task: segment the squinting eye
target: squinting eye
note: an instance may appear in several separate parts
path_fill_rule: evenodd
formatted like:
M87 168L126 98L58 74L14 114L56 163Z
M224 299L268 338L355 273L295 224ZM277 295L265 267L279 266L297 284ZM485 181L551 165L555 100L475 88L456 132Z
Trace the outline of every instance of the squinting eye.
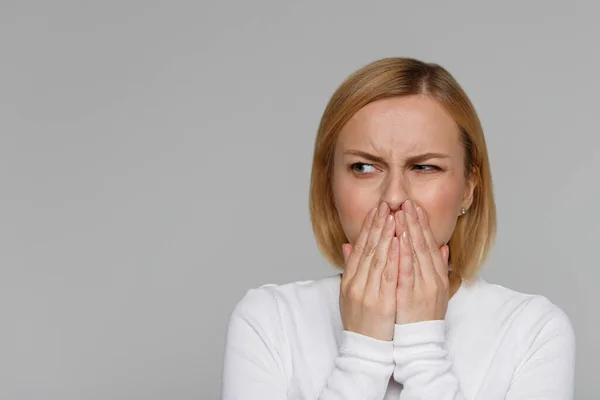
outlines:
M419 171L429 172L430 171L439 171L440 169L440 168L434 165L414 165L413 168Z
M374 172L374 167L370 164L369 164L358 162L359 163L354 163L350 165L351 170L356 173L361 174L372 172ZM364 170L369 168L373 169L371 170L373 171L366 171Z

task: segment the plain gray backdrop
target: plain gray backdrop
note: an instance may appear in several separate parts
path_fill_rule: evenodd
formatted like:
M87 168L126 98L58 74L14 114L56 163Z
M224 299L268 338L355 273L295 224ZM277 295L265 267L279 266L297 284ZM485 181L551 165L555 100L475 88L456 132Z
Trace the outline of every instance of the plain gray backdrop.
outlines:
M264 284L316 279L335 273L317 251L309 222L308 191L313 145L319 118L331 94L347 75L371 61L387 56L409 56L442 64L459 80L473 101L481 117L489 148L499 216L498 242L482 274L488 280L523 292L544 294L569 314L577 335L576 399L594 399L600 391L598 372L600 326L598 316L600 167L598 3L590 1L471 1L467 2L265 1L210 2L196 1L0 1L0 399L217 399L220 395L223 346L229 314L247 289Z

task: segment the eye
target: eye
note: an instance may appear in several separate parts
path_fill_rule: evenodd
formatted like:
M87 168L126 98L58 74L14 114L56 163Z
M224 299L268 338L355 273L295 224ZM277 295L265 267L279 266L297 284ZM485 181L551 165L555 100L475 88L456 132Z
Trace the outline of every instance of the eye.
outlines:
M350 165L350 169L354 172L358 174L363 174L375 172L375 169L373 165L360 162L358 162Z
M437 166L433 165L415 165L414 164L413 169L421 172L428 172L441 171L441 168Z

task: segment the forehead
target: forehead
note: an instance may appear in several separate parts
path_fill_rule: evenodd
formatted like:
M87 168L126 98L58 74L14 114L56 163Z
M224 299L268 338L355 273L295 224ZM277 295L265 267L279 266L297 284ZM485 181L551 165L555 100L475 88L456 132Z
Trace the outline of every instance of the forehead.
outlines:
M395 97L375 101L367 105L354 114L343 128L338 139L339 146L345 149L355 147L372 150L382 154L409 153L425 151L431 151L451 153L462 149L460 141L460 130L452 117L438 101L426 95L414 95L416 96Z

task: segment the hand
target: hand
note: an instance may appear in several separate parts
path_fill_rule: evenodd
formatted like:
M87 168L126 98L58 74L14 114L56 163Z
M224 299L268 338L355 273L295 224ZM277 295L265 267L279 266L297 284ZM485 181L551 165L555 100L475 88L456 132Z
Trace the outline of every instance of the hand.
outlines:
M441 320L445 318L449 297L448 262L449 250L447 245L438 247L430 227L425 213L420 207L416 207L411 200L406 200L404 208L396 213L396 233L400 240L399 279L396 296L397 303L396 310L396 324L406 324L430 320Z
M344 271L341 279L340 296L340 310L344 329L380 340L392 341L396 314L396 291L398 275L399 249L398 239L394 237L395 222L386 203L382 203L378 210L374 209L370 211L365 219L360 233L354 245L345 244L343 248L345 261Z

